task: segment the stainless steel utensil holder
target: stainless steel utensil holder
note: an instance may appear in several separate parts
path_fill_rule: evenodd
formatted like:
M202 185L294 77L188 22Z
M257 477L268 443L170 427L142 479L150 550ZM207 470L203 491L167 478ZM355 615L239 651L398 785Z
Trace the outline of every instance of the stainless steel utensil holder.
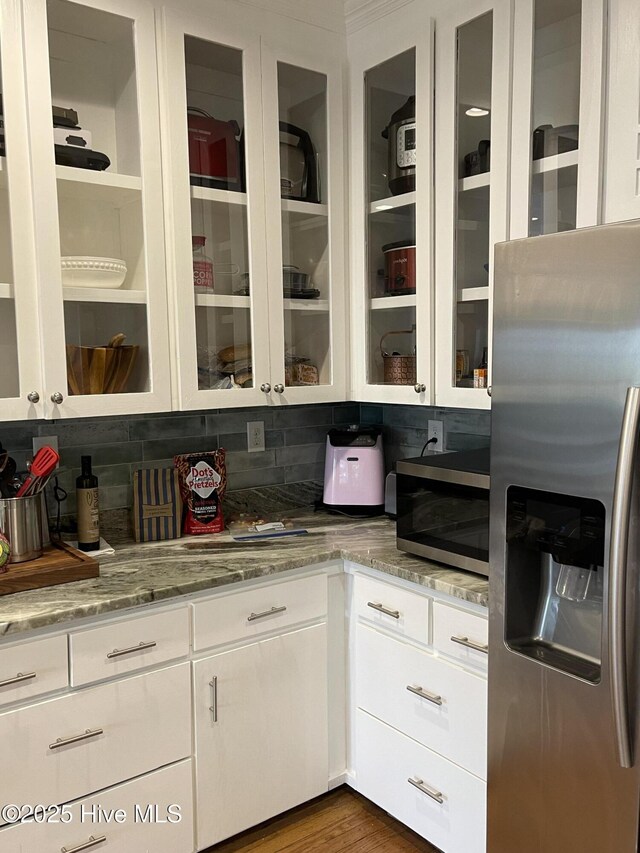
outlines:
M43 555L43 535L42 510L43 492L36 495L19 498L0 498L0 529L9 541L11 548L9 563L19 563L35 559Z

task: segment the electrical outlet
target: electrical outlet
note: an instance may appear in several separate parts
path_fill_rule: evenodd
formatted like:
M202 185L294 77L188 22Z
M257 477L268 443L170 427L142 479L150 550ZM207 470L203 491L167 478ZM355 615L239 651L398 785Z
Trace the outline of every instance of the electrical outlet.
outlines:
M264 421L254 421L252 422L247 422L247 438L248 452L261 452L265 451Z
M54 435L52 436L45 436L33 437L32 442L32 448L34 456L39 449L44 446L50 446L58 453L58 437ZM60 467L59 466L56 466L56 470Z
M439 420L428 420L428 439L436 438L438 441L428 445L427 450L438 452L444 452L444 429L443 422Z

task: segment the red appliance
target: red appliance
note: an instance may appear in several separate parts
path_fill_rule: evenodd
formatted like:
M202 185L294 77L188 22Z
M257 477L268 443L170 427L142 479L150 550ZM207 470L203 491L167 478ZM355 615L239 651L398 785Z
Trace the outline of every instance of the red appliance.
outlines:
M385 292L389 295L401 295L414 294L416 290L416 279L415 242L401 241L387 244L382 247L385 258Z
M222 189L241 191L243 186L240 128L236 120L220 121L199 108L188 107L188 139L190 178L191 184Z

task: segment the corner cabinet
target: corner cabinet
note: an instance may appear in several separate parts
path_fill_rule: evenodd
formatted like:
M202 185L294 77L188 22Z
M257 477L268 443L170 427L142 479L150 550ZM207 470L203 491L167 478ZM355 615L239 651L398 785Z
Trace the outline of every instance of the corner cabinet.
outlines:
M351 194L351 336L352 389L355 399L389 403L430 404L434 395L433 342L432 180L433 90L433 20L420 3L403 7L402 14L387 17L355 33L348 44L351 69Z
M436 22L436 78L440 96L437 100L436 127L436 378L435 401L437 405L473 408L490 408L488 392L490 363L493 266L493 245L508 238L508 151L510 104L511 0L464 3L464 7Z
M307 402L344 398L346 372L345 362L342 157L342 52L326 34L292 21L285 39L260 37L265 27L214 13L207 16L164 10L159 28L163 132L167 140L164 161L170 297L174 327L174 407L183 409ZM308 45L300 56L290 46L290 42ZM290 37L295 27L302 29L297 40ZM217 151L209 142L215 135Z

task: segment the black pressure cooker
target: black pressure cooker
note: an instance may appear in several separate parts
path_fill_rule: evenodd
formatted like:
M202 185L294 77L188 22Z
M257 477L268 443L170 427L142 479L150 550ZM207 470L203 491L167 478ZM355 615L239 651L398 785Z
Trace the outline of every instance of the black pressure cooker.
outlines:
M392 195L397 195L410 192L415 190L416 152L416 135L415 96L411 95L404 105L392 114L388 125L382 132L382 136L388 140L388 176L389 188Z

